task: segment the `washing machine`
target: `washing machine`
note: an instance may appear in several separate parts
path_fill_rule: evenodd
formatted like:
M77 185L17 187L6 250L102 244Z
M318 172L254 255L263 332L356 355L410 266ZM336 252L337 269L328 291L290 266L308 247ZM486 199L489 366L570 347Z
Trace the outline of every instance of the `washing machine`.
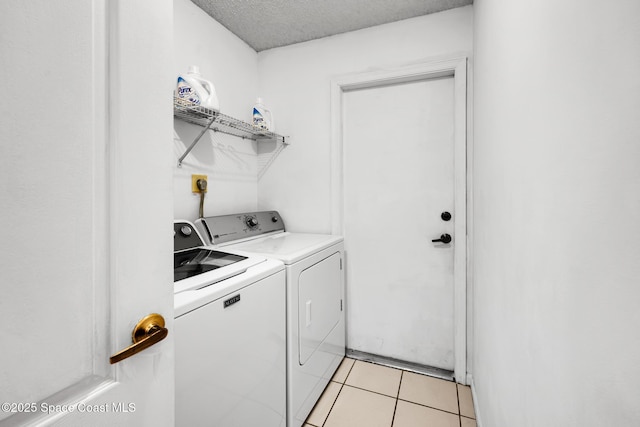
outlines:
M284 222L277 211L261 211L203 218L196 221L196 226L208 243L222 250L232 250L247 256L263 256L269 259L275 259L284 263L286 275L286 303L287 331L286 338L287 360L287 427L300 427L304 422L330 380L345 354L344 277L343 261L344 245L342 236L322 234L292 233L285 230Z
M181 427L209 426L224 427L240 427L259 426L286 427L286 328L285 271L283 262L257 255L245 254L205 246L194 225L187 221L174 221L174 295L175 379L175 425Z

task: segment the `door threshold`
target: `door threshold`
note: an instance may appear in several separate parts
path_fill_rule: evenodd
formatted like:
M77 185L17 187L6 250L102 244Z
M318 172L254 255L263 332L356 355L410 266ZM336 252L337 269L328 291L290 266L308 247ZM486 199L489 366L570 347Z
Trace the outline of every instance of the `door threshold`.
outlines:
M404 370L437 378L450 381L455 381L454 372L440 368L423 365L417 363L404 361L388 357L372 354L351 349L346 349L346 356L350 358L389 367Z

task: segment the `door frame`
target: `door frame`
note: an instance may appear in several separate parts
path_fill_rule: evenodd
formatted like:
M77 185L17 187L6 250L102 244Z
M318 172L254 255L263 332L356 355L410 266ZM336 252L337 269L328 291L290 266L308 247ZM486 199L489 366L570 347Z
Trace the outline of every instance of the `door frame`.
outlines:
M467 55L459 56L428 60L423 62L391 68L349 74L336 77L331 80L331 100L331 228L333 234L344 235L344 212L345 200L344 181L345 155L343 134L344 130L344 96L347 91L446 77L452 77L454 81L454 209L456 216L453 235L457 237L454 247L454 373L457 383L467 384L467 289L468 269L467 200L468 196L467 173L468 118L467 108Z

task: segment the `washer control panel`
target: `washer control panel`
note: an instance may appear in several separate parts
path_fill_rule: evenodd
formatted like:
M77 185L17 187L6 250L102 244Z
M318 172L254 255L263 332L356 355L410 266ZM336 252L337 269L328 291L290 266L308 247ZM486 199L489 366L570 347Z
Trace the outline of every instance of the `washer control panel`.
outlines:
M285 231L284 223L277 211L261 211L219 216L207 217L196 220L196 226L205 239L207 244L218 244L274 232L279 231Z

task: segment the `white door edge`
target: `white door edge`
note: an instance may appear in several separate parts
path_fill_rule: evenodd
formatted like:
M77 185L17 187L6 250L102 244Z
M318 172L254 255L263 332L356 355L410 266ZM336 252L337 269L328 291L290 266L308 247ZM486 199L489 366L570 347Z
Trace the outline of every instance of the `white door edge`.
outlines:
M460 55L452 57L439 58L392 68L349 74L333 78L330 83L331 133L331 227L332 234L344 235L344 157L343 134L344 93L351 90L376 87L393 84L451 76L454 80L455 115L454 168L454 211L456 211L454 257L454 374L457 382L463 384L467 383L467 61L467 55Z

